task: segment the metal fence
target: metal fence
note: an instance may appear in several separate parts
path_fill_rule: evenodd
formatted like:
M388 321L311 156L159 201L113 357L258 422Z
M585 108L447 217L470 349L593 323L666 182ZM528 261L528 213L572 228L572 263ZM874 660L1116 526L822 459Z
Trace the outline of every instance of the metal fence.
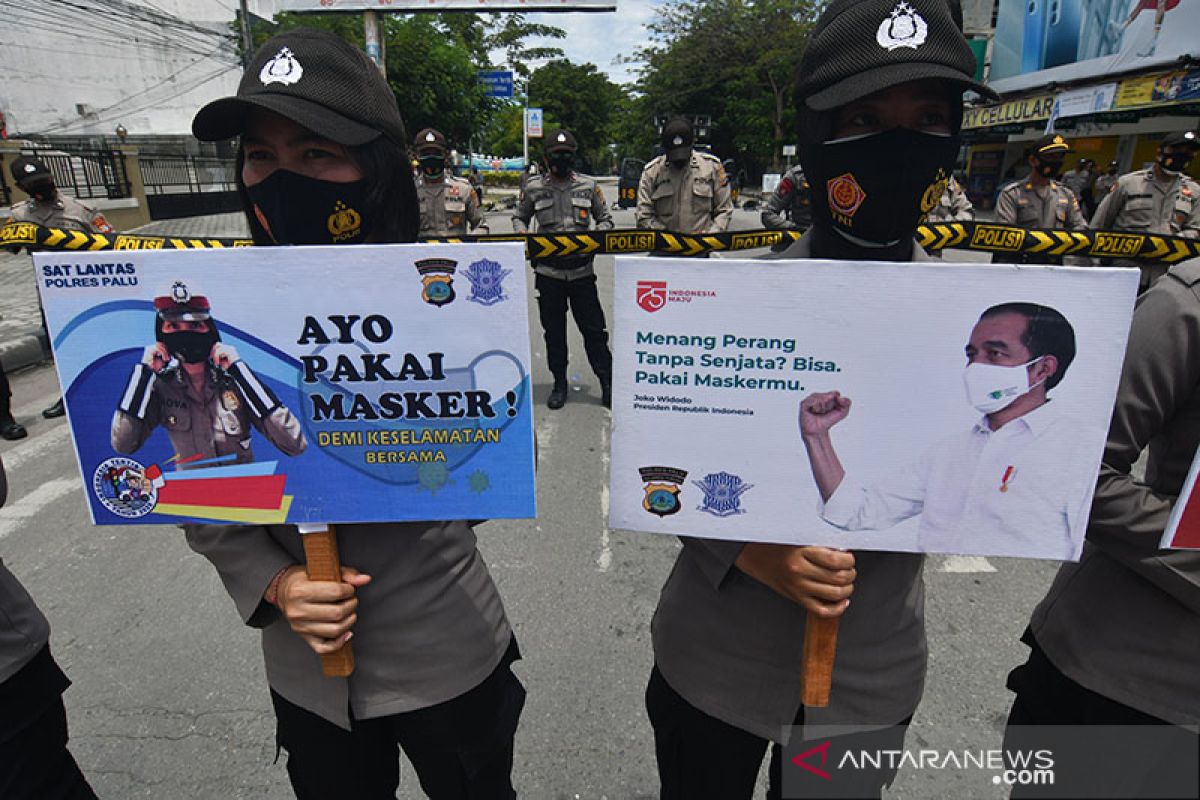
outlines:
M120 152L111 150L82 150L69 153L54 149L22 149L22 154L35 157L49 168L60 191L80 199L117 199L131 197L131 188L123 156Z
M236 191L234 160L211 157L181 156L140 156L139 161L143 181L147 195L188 194Z

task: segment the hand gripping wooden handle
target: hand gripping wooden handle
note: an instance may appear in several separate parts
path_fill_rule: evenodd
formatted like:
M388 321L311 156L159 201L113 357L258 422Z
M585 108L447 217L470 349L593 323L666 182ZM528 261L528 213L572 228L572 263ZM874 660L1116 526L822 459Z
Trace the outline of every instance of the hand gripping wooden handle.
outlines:
M310 580L337 582L341 581L341 570L335 530L331 524L325 530L302 534L305 553L307 575ZM321 656L323 674L330 677L346 677L353 673L355 665L351 644L347 642L338 650Z
M840 618L826 618L809 613L807 617L803 653L802 692L802 704L806 707L827 707L829 702Z

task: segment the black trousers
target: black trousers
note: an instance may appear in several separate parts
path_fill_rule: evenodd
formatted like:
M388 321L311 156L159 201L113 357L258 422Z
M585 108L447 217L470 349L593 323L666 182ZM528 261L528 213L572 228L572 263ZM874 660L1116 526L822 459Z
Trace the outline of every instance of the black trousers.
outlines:
M1120 796L1150 800L1163 796L1165 786L1177 786L1174 770L1168 778L1167 764L1190 764L1188 778L1200 780L1194 773L1200 761L1200 736L1079 685L1054 666L1028 630L1021 639L1032 647L1028 660L1009 674L1006 686L1016 694L1007 722L1004 744L1006 750L1035 751L1046 748L1054 752L1054 786L1015 786L1011 798L1086 798ZM1047 726L1109 726L1113 729L1074 731L1061 728L1038 730ZM1144 731L1128 729L1139 725Z
M2 364L0 364L0 423L6 422L11 416L11 388Z
M783 795L782 790L783 747L710 716L693 706L672 689L655 665L646 692L646 706L653 729L661 788L659 800L695 800L700 797L727 800L751 800L763 759L769 744L771 753L767 799L774 800L803 795ZM881 798L883 788L893 782L897 769L885 769L838 773L836 784L819 785L820 797L862 798ZM830 753L841 753L850 750L900 749L911 717L898 725L883 730L831 738ZM819 742L791 742L788 751L803 752ZM804 711L802 706L794 723L802 726Z
M398 749L402 749L414 768L423 791L432 800L511 800L517 796L511 781L514 736L525 699L525 690L510 669L512 658L506 657L486 680L461 696L425 709L379 718L353 721L349 732L271 692L277 718L277 741L288 752L287 769L297 800L394 800L400 782Z
M538 274L535 278L540 319L544 332L549 368L556 381L566 381L568 358L566 314L569 306L584 341L588 361L597 377L603 382L611 381L612 357L608 345L608 335L604 313L598 295L595 274L578 280L564 281Z
M62 693L70 683L55 662L47 645L24 667L0 686L0 798L7 800L96 800L95 795L68 749L68 728Z

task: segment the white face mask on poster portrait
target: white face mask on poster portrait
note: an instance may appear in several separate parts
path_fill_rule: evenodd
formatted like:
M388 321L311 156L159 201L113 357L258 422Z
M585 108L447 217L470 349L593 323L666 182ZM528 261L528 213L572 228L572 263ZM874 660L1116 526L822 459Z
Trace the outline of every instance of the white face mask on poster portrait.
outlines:
M963 376L968 402L981 413L986 414L994 413L1008 407L1020 397L1043 383L1029 384L1028 367L1043 359L1044 355L1018 366L1007 366L977 363L969 363L964 371Z

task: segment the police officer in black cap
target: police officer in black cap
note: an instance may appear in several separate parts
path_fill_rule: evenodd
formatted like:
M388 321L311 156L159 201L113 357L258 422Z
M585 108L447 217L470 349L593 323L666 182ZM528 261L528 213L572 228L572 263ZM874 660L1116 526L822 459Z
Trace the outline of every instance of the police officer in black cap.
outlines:
M1059 180L1066 154L1070 152L1070 145L1061 134L1048 134L1037 141L1030 149L1027 158L1031 170L1027 180L1014 182L1003 188L998 196L996 208L996 221L1000 224L1032 229L1085 230L1087 225L1079 199L1075 192ZM1027 253L1006 254L996 253L991 260L998 263L1063 264L1062 256Z
M568 359L566 314L569 306L583 338L588 360L600 383L603 406L611 407L612 360L603 310L597 292L593 255L568 255L533 260L540 318L544 331L548 360L554 383L546 405L551 409L561 409L568 399L567 369ZM519 233L526 232L534 221L539 232L571 232L613 228L613 222L602 192L595 179L575 173L574 164L578 147L574 135L565 129L552 132L544 145L547 173L530 178L513 217L513 229Z
M752 796L764 754L771 748L770 797L780 798L791 775L816 785L823 796L878 797L895 775L894 765L839 770L833 754L898 749L921 696L927 657L923 615L923 555L910 553L848 552L820 547L749 543L683 537L684 546L663 590L652 627L655 662L645 700L655 736L663 800L698 797L746 800ZM975 59L962 33L960 8L946 0L834 0L824 8L801 60L796 95L801 159L812 186L813 227L779 256L788 259L919 261L928 258L914 240L916 228L942 196L959 149L963 91L970 89L993 98L995 93L974 81ZM830 706L818 709L800 706L804 632L808 614L841 619ZM871 725L879 730L804 743L790 731L798 724ZM807 762L832 774L827 784L783 757L782 742L797 754L826 746L829 764L813 750Z

